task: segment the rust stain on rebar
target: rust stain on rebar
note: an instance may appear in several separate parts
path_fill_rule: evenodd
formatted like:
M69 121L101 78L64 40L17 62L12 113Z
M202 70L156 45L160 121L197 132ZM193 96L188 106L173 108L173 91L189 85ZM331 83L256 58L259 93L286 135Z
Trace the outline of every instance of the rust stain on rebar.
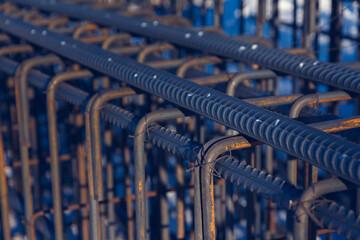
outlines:
M215 217L214 200L214 190L213 177L211 177L210 188L210 195L211 213L211 230L212 236L211 234L212 239L215 239ZM212 174L212 168L210 168L209 173Z
M353 119L346 121L342 122L340 125L341 126L332 127L334 128L324 129L323 131L328 133L341 131L349 129L357 128L360 127L360 118L356 118L358 119Z
M279 97L270 97L262 99L254 99L244 100L247 102L253 104L257 106L267 106L282 103L290 103L296 100L300 96L281 96Z
M245 141L242 143L233 143L226 146L225 145L225 150L227 151L231 150L242 149L242 148L251 147L251 144L249 142Z
M332 102L344 100L348 100L352 99L351 96L346 96L342 97L337 97L326 99L321 99L312 101L307 104L310 104L323 103L328 102Z
M143 239L145 239L145 231L143 227L142 226L140 230L142 238Z
M142 191L142 183L140 179L139 182L138 187L139 191Z

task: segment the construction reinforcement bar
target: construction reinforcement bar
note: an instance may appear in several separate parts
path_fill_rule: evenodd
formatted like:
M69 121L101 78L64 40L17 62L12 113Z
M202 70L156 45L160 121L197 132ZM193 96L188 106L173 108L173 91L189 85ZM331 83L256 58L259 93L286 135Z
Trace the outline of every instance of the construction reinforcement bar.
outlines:
M50 1L44 0L39 1L33 0L10 0L7 2L29 7L35 7L41 10L45 11L58 13L75 19L90 20L98 24L117 28L120 30L139 35L171 42L177 45L210 53L224 57L250 63L257 64L263 67L307 79L327 84L351 91L360 92L360 75L358 71L349 68L302 56L287 53L283 51L241 41L235 39L231 37L222 35L205 32L191 28L166 25L162 24L157 21L152 21L136 17L124 16L118 13L107 10L100 10L92 8L91 6L66 3L54 0Z
M197 85L187 80L176 77L168 73L138 63L128 58L117 55L83 43L73 39L27 23L17 19L0 14L0 29L6 32L33 43L109 76L129 84L148 93L155 95L231 128L271 146L353 182L360 185L360 146L343 140L317 130L283 116L255 106L229 96L212 89Z
M265 172L261 172L231 157L227 156L217 160L215 167L224 178L231 181L235 181L237 185L241 185L248 189L268 198L289 208L295 200L299 197L301 192L292 185L283 180L273 177ZM180 135L158 126L149 129L149 135L153 143L176 154L181 156L186 159L193 161L196 154L193 149L201 149L200 145ZM106 104L102 110L102 114L105 119L115 124L128 128L131 132L135 132L136 124L140 119L131 113L127 111L110 104ZM57 93L58 98L79 106L83 106L86 104L89 94L81 90L64 83L60 83ZM348 232L350 228L352 232L357 229L357 224L347 224L350 218L342 219L343 211L333 213L330 218L321 218L327 223L335 223L340 233L349 233L343 231L341 226L350 225L354 227L346 228ZM50 77L35 70L29 71L29 83L41 89L45 89L48 81L51 81ZM0 58L0 71L11 75L17 67L17 63L11 60L4 58ZM339 125L335 123L329 126L335 125Z

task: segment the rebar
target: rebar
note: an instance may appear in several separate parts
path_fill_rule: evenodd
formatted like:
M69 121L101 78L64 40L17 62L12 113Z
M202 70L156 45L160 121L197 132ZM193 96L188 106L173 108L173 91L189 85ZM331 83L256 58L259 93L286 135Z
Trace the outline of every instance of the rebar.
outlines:
M2 235L4 240L10 240L11 238L10 226L9 221L9 208L7 178L6 180L5 169L5 155L3 141L3 135L1 129L0 132L0 182L1 180L0 187L0 193L1 209L2 231ZM1 120L0 122L0 127L1 125Z
M64 239L74 234L83 239L114 239L124 234L128 239L169 238L175 227L177 238L212 239L233 239L234 224L246 219L246 233L247 239L292 237L294 229L296 238L303 234L311 238L335 230L351 238L358 237L359 221L351 209L359 205L360 164L359 129L360 124L356 103L360 87L357 64L329 64L316 59L309 44L312 36L307 27L315 19L307 19L305 27L295 22L299 5L294 5L294 23L284 25L293 27L293 46L298 47L297 38L300 27L304 27L305 48L281 50L267 48L271 43L259 37L244 36L228 37L223 29L211 27L191 28L191 22L178 16L157 16L150 8L133 11L114 3L108 4L88 1L78 4L53 1L13 0L16 4L0 4L0 42L3 46L0 51L0 70L8 80L0 86L0 101L5 101L7 106L1 106L0 114L6 124L0 127L9 159L4 166L9 179L10 212L18 219L24 218L23 224L31 240L38 237ZM328 181L334 176L352 187L341 195L337 194L310 206L304 199L311 190L303 192L297 187L297 183L309 186L309 168L323 168L319 177ZM16 62L35 55L39 57L53 52L65 60L60 66L29 69L23 77L23 98L19 100L19 84L11 76L19 78L22 64ZM34 207L29 200L29 187L21 197L22 188L16 172L31 167L33 180L31 184L34 188ZM295 181L298 171L290 168L289 181L277 177L286 175L286 153L303 161L298 166L305 174ZM156 115L163 119L168 111L181 118L170 122L164 127L146 118ZM259 4L256 26L258 36L269 16L264 17L265 4ZM276 96L284 80L292 82L293 94ZM354 112L350 117L340 118L339 105L344 103L353 106ZM84 81L65 83L59 79L81 72L85 73ZM274 13L270 20L277 42L279 22L276 0ZM277 220L275 212L287 210L287 226ZM317 82L330 85L328 93L316 93ZM27 141L27 152L17 146L17 134L21 137ZM39 107L44 99L45 92L49 100L47 113ZM134 96L108 103L104 102L123 96L122 90ZM248 31L247 19L241 16L241 31ZM306 1L304 8L314 14L316 6ZM27 161L19 161L16 152L28 153ZM172 195L175 191L178 210L175 218ZM1 196L8 177L0 173L2 180ZM289 226L294 216L298 218L297 227ZM52 191L52 203L42 200ZM18 117L27 119L26 124L14 121ZM191 5L189 11L198 11L200 7ZM267 226L265 234L260 233L264 222ZM66 210L66 219L72 218L72 222L61 220ZM28 220L29 206L35 209ZM14 85L16 92L17 110L14 104ZM106 179L102 163L106 158ZM313 182L317 181L317 171L313 171ZM12 179L19 194L14 195ZM308 215L312 218L311 224L305 223ZM61 178L60 170L70 175ZM240 132L241 136L223 136ZM341 34L338 38L355 39ZM328 101L339 101L335 107ZM268 172L262 171L264 161ZM172 218L178 219L176 224L171 224ZM103 142L101 132L106 129ZM188 163L188 174L183 174ZM225 96L226 87L231 96ZM6 215L2 205L2 218ZM244 212L243 201L248 205ZM145 168L146 160L152 162ZM135 164L130 163L134 154ZM235 191L234 182L240 187ZM218 9L216 19L222 11ZM145 192L150 185L151 192ZM78 209L78 213L69 212Z
M124 31L145 36L169 41L175 44L190 48L204 51L225 57L247 62L255 63L267 68L289 74L299 77L327 84L351 91L360 92L360 83L357 71L348 68L317 60L301 56L297 56L278 50L260 46L260 45L234 40L229 37L198 31L183 27L176 27L164 25L156 21L151 21L139 18L120 15L118 13L95 9L86 5L78 6L74 4L59 2L43 2L23 0L11 0L10 2L24 6L29 6L36 7L45 11L56 12L77 19L89 20L105 26L115 27Z
M310 208L316 199L323 195L330 193L342 191L347 190L348 188L345 183L340 180L336 178L332 178L320 181L310 186L309 188L305 190L298 202L298 206L295 213L296 218L294 226L294 240L303 240L308 239L308 233L307 229L308 219L308 215L310 211Z
M61 198L62 200L61 191L61 181L60 176L61 176L59 164L58 149L59 144L57 140L57 130L56 103L55 98L56 90L57 86L62 82L81 78L85 78L92 77L92 73L86 70L85 71L71 72L63 73L56 76L50 81L47 87L47 102L48 124L49 129L50 151L50 158L52 177L52 189L54 201L54 223L56 235L56 239L63 239L63 230L62 205Z
M284 117L227 96L211 89L202 87L185 80L177 78L171 75L134 62L128 59L79 42L65 36L59 35L50 31L44 36L41 29L13 18L0 15L0 28L25 39L33 43L38 44L63 56L68 57L98 71L103 72L114 78L128 83L180 106L196 112L208 118L232 128L244 134L255 138L273 147L297 157L310 163L358 184L360 183L360 164L357 160L360 155L359 146L355 144L351 144L335 137L307 127L297 122ZM328 156L323 158L318 155L319 152ZM342 73L343 78L348 74ZM305 148L312 150L305 152ZM337 148L333 147L336 142ZM349 72L354 71L349 68Z
M28 71L32 68L36 66L43 65L49 65L59 63L62 61L57 57L52 55L53 56L39 57L33 58L25 61L21 64L19 66L15 73L15 87L16 103L18 115L17 116L17 120L19 127L19 137L20 153L22 165L22 174L23 188L25 199L25 215L27 224L26 225L26 230L28 238L31 239L30 236L29 226L30 218L33 212L33 203L30 178L29 159L30 138L29 117L29 111L27 89L27 77Z
M89 203L90 201L90 215L92 236L92 240L101 239L101 233L98 226L99 220L99 216L98 201L104 200L103 185L101 162L100 130L100 109L105 102L115 99L136 94L131 88L121 88L123 89L111 90L107 90L93 95L89 100L86 106L86 136L88 156L88 168L90 196Z
M145 136L149 128L153 122L158 121L164 121L184 117L183 113L177 109L170 109L166 110L161 110L147 114L141 119L137 125L135 132L134 141L134 152L135 178L134 176L136 202L136 225L137 233L136 237L138 240L142 240L146 239L147 232L146 225L146 198L145 196L146 192L145 169L145 163L146 161L144 155Z

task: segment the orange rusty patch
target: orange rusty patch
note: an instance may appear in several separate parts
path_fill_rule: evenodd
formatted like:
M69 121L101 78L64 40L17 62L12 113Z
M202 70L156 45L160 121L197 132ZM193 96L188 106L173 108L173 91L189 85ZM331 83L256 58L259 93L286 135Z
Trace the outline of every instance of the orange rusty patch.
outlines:
M254 99L244 100L247 102L253 104L257 106L267 106L280 103L288 102L292 102L299 98L301 96L283 96L281 97L276 97L272 98L272 97L265 98L262 100L257 99L259 100Z
M248 147L251 147L251 144L249 142L245 141L241 143L233 143L226 146L225 145L225 150L228 151L233 150L240 149Z
M308 105L312 104L321 103L332 102L344 100L348 100L352 98L349 96L343 96L345 97L340 97L334 98L324 99L314 100L310 102L308 102Z
M142 239L145 239L145 231L143 227L141 227L141 231L140 229Z
M140 179L139 182L138 187L139 191L142 191L142 184Z
M210 237L215 240L215 217L214 200L214 189L213 178L211 178L210 187L210 194L211 198L210 196L211 202L211 230L212 236Z
M360 119L358 118L359 119L354 119L342 122L341 125L333 128L327 129L322 130L325 132L331 133L329 132L336 132L360 127Z

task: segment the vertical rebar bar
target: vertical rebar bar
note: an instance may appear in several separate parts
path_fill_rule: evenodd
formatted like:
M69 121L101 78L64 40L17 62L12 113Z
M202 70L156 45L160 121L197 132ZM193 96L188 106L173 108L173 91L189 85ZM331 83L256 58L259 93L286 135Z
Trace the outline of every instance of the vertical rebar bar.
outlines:
M21 161L22 171L22 179L24 195L25 215L25 229L29 240L30 238L30 232L29 225L31 216L33 212L33 203L31 187L31 179L29 163L30 135L29 120L30 111L29 113L29 105L27 91L27 77L29 72L33 67L38 66L44 66L59 63L60 59L53 55L49 55L44 57L37 57L27 60L20 64L16 71L15 76L15 93L17 112L17 119L19 127L19 140Z
M130 154L130 148L126 145L123 149L124 154L125 180L125 187L126 205L127 225L127 235L129 240L133 240L135 239L134 232L134 215L133 211L131 195L132 195L131 179L130 172L131 159Z
M177 216L177 240L184 240L185 238L185 229L184 208L185 210L184 201L184 186L185 188L184 181L184 173L183 166L182 162L183 162L182 158L178 157L175 159L177 160L176 165L176 180L177 186L176 184L177 192L177 200L176 204Z
M304 46L309 52L313 51L313 40L315 28L316 14L316 2L318 1L310 0L305 0L304 5Z
M1 227L3 238L5 240L10 240L11 238L10 226L9 221L9 209L8 196L7 181L5 173L5 155L3 141L2 129L0 129L0 195L1 207L1 211L2 229ZM2 125L0 120L0 128L2 128Z
M264 31L263 24L265 18L266 2L267 1L259 0L258 1L258 7L256 21L256 29L257 34L255 34L259 37L263 37L263 29Z
M330 36L330 44L329 49L331 49L330 53L329 54L329 61L332 62L336 62L340 61L340 57L341 31L341 18L342 16L340 6L342 1L338 0L332 0L331 3L331 9Z
M131 88L122 88L121 89L111 90L105 90L92 96L88 102L86 108L86 136L88 156L88 169L90 196L89 200L90 204L90 219L92 236L93 240L101 239L100 223L99 218L99 206L98 201L104 200L102 174L101 158L100 131L100 109L103 104L108 101L130 95L135 93Z
M293 21L292 27L293 33L292 39L293 43L293 48L296 48L297 46L297 34L298 30L297 23L297 13L298 7L297 0L293 0L293 13L292 17ZM305 16L305 13L304 14Z
M158 174L159 176L158 182L159 188L158 193L160 201L160 223L161 239L164 240L168 240L170 239L169 212L168 204L168 200L166 195L168 182L167 166L166 153L165 155L163 151L160 151L160 154L166 156L159 156Z
M185 221L184 217L185 217L184 213L185 207L184 203L185 189L185 181L184 170L183 159L177 155L176 160L176 209L177 213L176 222L177 226L176 239L179 240L184 240L185 238ZM183 134L184 126L183 128L184 123L183 119L178 119L177 124L178 122L178 128L177 130L179 134Z
M87 78L93 76L89 71L85 70L85 71L72 72L68 72L56 75L49 83L47 87L47 107L48 123L49 135L50 161L52 177L52 186L53 202L54 216L55 236L57 240L63 239L62 201L61 190L61 171L58 154L59 154L58 148L59 146L57 134L56 99L56 89L59 83L70 80L82 78Z
M273 0L273 4L272 19L271 21L272 25L272 36L273 47L276 48L277 48L279 44L278 39L279 41L279 23L279 0Z
M144 151L145 139L148 128L150 124L156 121L162 121L184 117L183 113L177 109L168 109L154 112L147 114L141 119L136 128L134 140L134 147L135 179L135 194L136 198L135 202L136 210L135 209L136 217L136 238L139 240L145 240L147 231L146 226L146 195L145 166Z
M217 157L221 154L228 151L239 149L252 146L251 144L243 138L238 136L233 137L216 138L211 140L207 142L204 146L205 155L201 164L200 170L201 182L201 192L202 196L201 201L202 207L203 225L204 239L215 239L216 234L215 223L214 195L213 180L213 167L216 162Z

